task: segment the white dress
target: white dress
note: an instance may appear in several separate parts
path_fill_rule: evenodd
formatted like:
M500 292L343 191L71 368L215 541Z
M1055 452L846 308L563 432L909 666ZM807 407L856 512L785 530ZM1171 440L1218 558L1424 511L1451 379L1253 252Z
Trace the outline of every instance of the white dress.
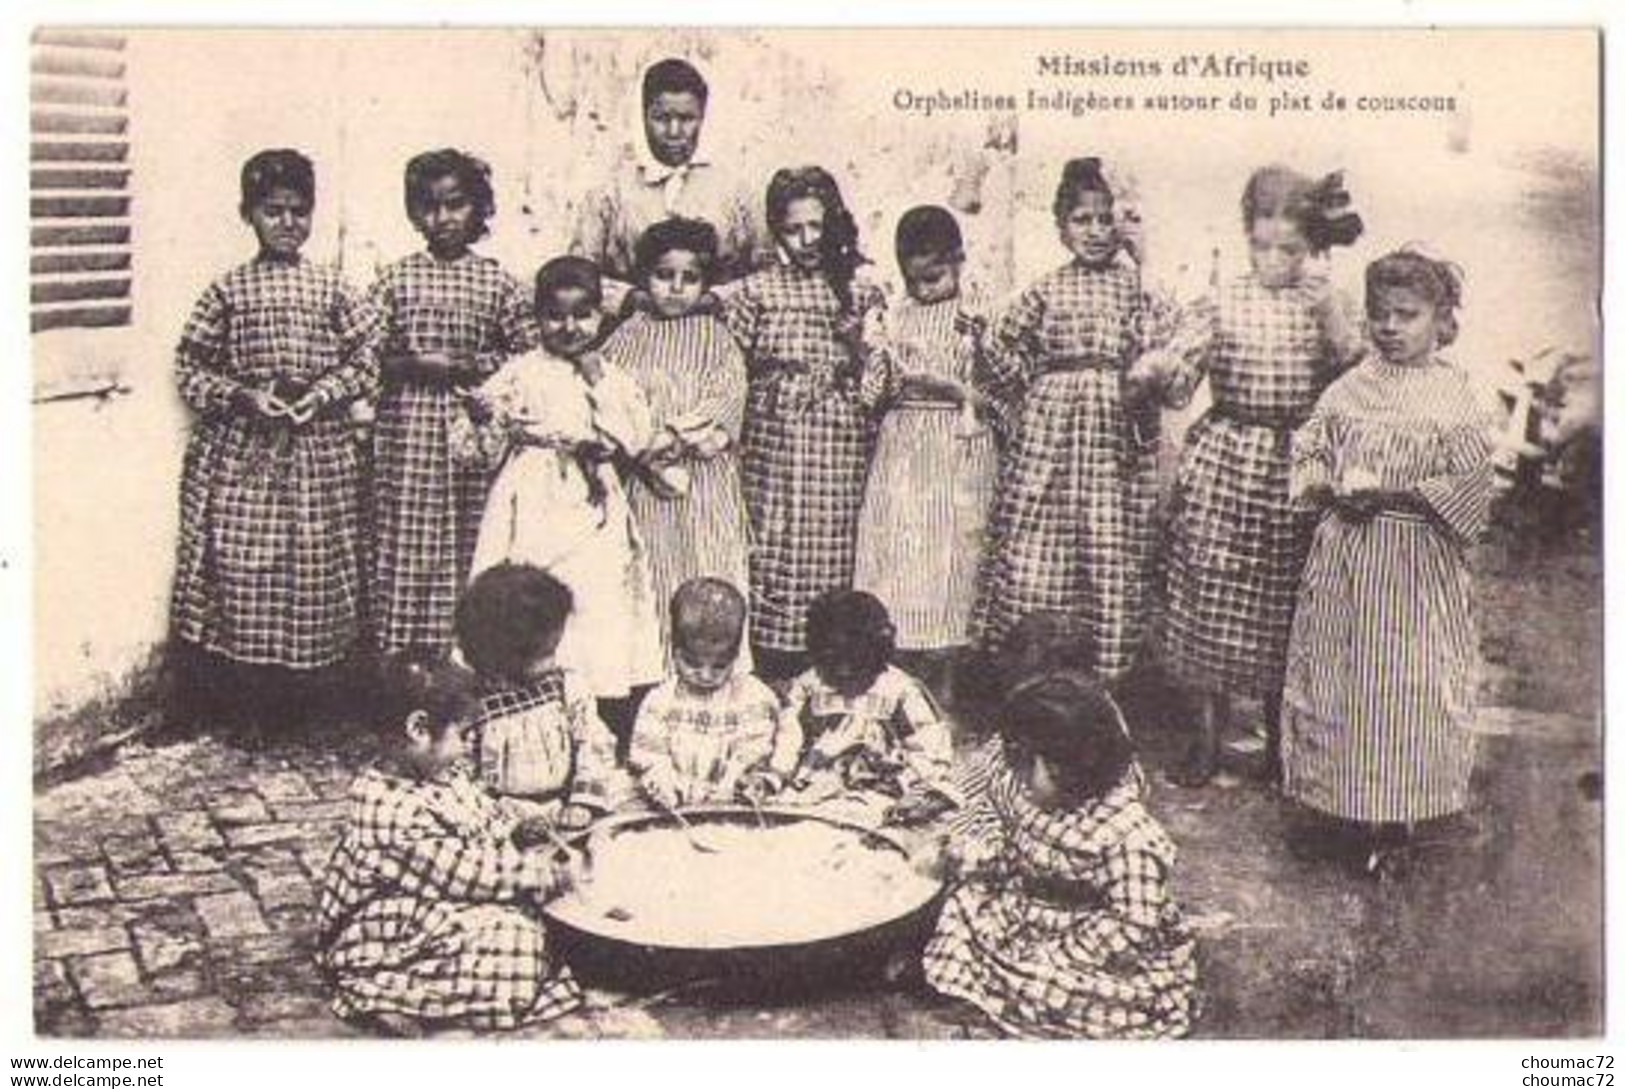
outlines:
M633 379L607 362L596 385L587 384L572 363L539 350L510 360L479 389L493 416L476 440L488 456L498 446L507 451L488 497L472 564L474 575L501 562L529 563L549 571L573 591L574 608L556 656L559 665L576 670L594 697L624 697L633 686L657 682L662 674L661 646L644 553L615 464L592 454L594 450L615 450L633 456L647 444L651 429L649 408Z

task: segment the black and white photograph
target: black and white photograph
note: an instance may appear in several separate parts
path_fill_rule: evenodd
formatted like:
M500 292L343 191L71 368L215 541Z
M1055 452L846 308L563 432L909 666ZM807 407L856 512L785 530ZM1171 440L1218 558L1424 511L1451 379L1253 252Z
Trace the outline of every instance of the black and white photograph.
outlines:
M28 27L28 439L31 483L31 839L31 1054L199 1040L396 1048L433 1043L690 1040L1531 1042L1531 1057L1606 1037L1603 685L1603 35L1600 26L1358 28L279 26L94 25L57 21ZM1567 1072L1505 1060L1505 1083Z

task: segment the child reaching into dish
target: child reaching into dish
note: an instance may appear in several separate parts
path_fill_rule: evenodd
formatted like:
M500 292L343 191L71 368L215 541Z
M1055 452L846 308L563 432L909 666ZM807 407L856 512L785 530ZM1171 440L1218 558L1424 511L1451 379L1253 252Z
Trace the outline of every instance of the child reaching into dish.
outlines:
M670 641L674 674L649 693L641 705L631 740L630 764L641 793L662 807L733 801L744 774L770 757L779 727L780 703L772 688L739 666L747 615L746 599L735 586L719 578L703 577L684 581L670 601Z
M523 818L479 783L470 764L480 704L475 677L454 664L404 656L386 666L385 701L397 726L397 748L381 766L362 772L351 789L349 823L320 883L318 960L333 988L335 1014L388 1035L419 1035L434 1029L505 1029L562 1015L580 1005L581 993L567 968L552 959L537 914L525 906L557 896L573 884L574 857L558 851L528 849L552 841L546 828Z
M1184 1036L1190 1029L1196 975L1195 944L1167 888L1176 848L1142 803L1143 781L1120 711L1101 685L1082 673L1048 672L1018 683L1002 702L1001 733L984 746L962 779L966 805L951 819L949 865L958 871L924 958L924 975L932 989L974 1005L1008 1035L1037 1038L1146 1038Z
M782 727L769 766L745 783L752 797L771 792L783 804L814 806L827 815L867 824L919 824L954 807L951 737L940 711L924 684L892 664L896 632L885 606L870 593L831 589L812 601L806 619L807 647L813 666L791 683Z
M480 709L474 720L480 772L489 786L499 793L527 800L535 811L568 831L582 828L626 798L630 791L624 773L615 764L615 738L598 716L594 701L573 673L559 666L554 657L575 603L570 589L544 570L526 564L502 563L481 572L471 583L458 603L454 619L459 649L480 680Z

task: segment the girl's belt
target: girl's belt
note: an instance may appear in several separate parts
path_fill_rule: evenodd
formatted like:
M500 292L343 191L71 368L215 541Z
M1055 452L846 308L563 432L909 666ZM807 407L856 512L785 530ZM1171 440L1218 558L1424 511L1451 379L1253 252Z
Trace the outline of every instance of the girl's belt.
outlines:
M1278 413L1253 412L1231 406L1214 405L1209 411L1210 417L1242 426L1264 428L1279 431L1291 431L1301 427L1307 419L1307 413Z

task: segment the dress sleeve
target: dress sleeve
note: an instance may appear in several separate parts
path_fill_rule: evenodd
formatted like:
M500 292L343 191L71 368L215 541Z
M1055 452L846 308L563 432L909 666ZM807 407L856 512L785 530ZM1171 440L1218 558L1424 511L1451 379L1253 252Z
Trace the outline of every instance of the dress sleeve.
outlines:
M1165 866L1155 855L1127 844L1109 850L1104 859L1103 909L1088 913L1064 940L1081 960L1097 963L1114 958L1133 957L1157 936L1168 901Z
M231 307L225 291L217 284L210 286L196 303L182 331L176 351L177 384L181 396L192 409L205 418L221 417L231 412L234 395L244 387L242 382L227 372L227 348L231 318Z
M746 401L746 372L744 355L739 348L727 335L724 329L718 325L715 356L707 373L702 412L706 413L714 425L726 435L730 444L737 444L741 433Z
M379 366L384 325L380 311L373 305L369 296L358 293L341 281L334 286L331 307L331 322L341 348L342 358L339 365L316 381L311 388L325 406L341 404L356 400L373 400L378 394Z
M911 769L925 785L942 793L956 801L961 800L952 773L952 741L947 725L935 701L922 684L910 677L897 708L901 737L901 746Z
M598 714L592 698L583 693L571 693L567 698L567 711L574 750L574 777L571 784L570 801L606 812L612 810L631 795L631 784L625 772L616 763L616 739Z
M747 366L754 360L759 340L763 310L760 298L754 289L752 280L747 279L734 291L729 294L725 302L723 316L726 327L746 359Z
M873 412L893 393L897 370L894 353L885 331L885 303L882 293L871 285L862 289L858 304L859 311L863 316L863 327L865 331L864 350L857 376L856 394L859 405L867 412Z
M1458 425L1443 435L1443 472L1419 482L1415 490L1437 518L1461 542L1471 542L1483 533L1488 523L1494 485L1492 458L1494 446L1493 424L1485 413Z
M1167 372L1164 378L1163 400L1172 407L1183 407L1188 404L1196 389L1207 373L1213 350L1218 338L1219 307L1216 298L1204 296L1189 303L1169 317L1164 342L1161 347L1166 362Z
M668 706L668 691L664 685L649 693L640 705L632 733L628 763L630 770L638 776L673 772L669 740L669 728L665 716Z
M612 363L606 363L602 379L592 389L593 419L595 427L613 440L629 453L636 454L648 446L654 432L652 411L646 398L634 379Z
M475 353L473 364L477 376L483 378L493 373L509 358L532 350L540 344L540 336L533 308L527 293L519 282L511 276L504 274L494 319L496 336L494 346L485 352Z
M772 753L769 764L772 771L787 776L793 774L799 764L806 742L801 723L810 695L809 689L799 677L791 686L785 701L778 714Z
M476 839L457 834L439 825L429 814L420 812L416 820L402 821L385 830L384 849L400 863L402 891L464 902L500 902L516 900L522 894L549 889L553 879L552 867L541 853L524 852L507 839Z
M949 818L949 848L962 871L973 873L987 869L1002 855L1005 845L1004 826L991 800L990 785L1003 764L999 738L995 737L985 744L956 776L955 786L961 805Z
M1320 486L1331 486L1335 484L1334 460L1328 433L1329 420L1322 404L1314 409L1307 421L1293 433L1291 440L1291 463L1289 493L1294 504L1300 507L1308 506L1303 498L1310 489Z
M1038 352L1038 335L1047 307L1043 293L1037 286L1024 290L1004 312L992 327L985 355L985 380L1006 403L1016 404L1037 372Z

